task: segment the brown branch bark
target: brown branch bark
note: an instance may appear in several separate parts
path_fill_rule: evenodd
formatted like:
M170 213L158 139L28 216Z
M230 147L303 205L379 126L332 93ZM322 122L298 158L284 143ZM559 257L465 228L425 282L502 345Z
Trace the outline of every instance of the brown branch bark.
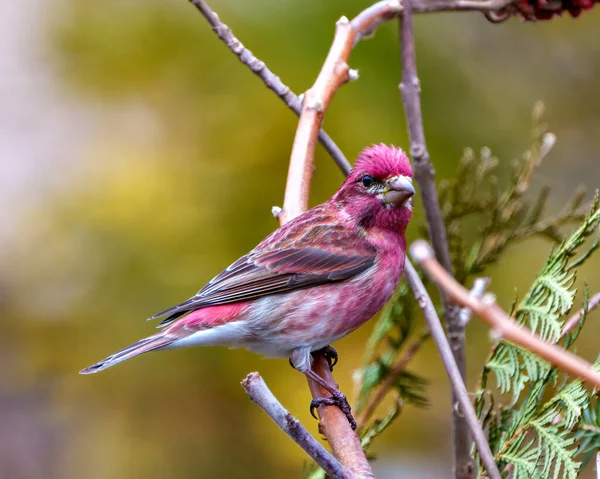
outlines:
M327 439L335 456L355 478L366 479L375 477L369 463L364 454L359 437L352 429L344 413L336 406L319 406L318 411L320 419L319 430ZM312 370L330 384L336 384L330 371L329 364L324 356L320 354L314 354ZM330 396L329 392L313 381L308 380L309 389L314 398Z
M323 468L330 477L341 479L350 479L352 476L348 470L343 467L341 463L326 450L279 402L269 389L259 373L255 372L249 374L241 383L243 387L254 402L261 407L270 418L295 442L312 458Z
M470 294L477 298L481 298L485 292L490 282L490 278L476 278L470 291ZM462 308L459 313L459 317L463 328L468 324L472 316L472 311L468 308Z
M414 175L419 186L420 196L424 207L430 239L437 257L445 269L452 275L452 268L445 226L440 209L434 176L435 172L429 156L425 139L420 100L420 82L417 75L413 21L413 0L404 0L404 11L400 21L402 80L400 86L410 138L410 152L414 167ZM468 479L473 476L475 465L470 453L471 449L471 440L465 416L456 405L458 398L454 391L452 401L452 437L454 478L459 479ZM463 380L466 374L465 343L464 323L460 320L459 311L440 290L441 297L444 307L444 317L452 352Z
M500 479L501 475L498 469L488 443L468 394L467 390L441 323L430 298L418 274L408 259L406 259L404 275L416 298L418 303L421 308L433 339L435 343L449 378L458 404L478 450L483 464L488 474L491 479Z
M525 327L518 325L498 306L494 303L492 295L486 295L481 299L475 298L463 287L437 262L429 245L423 241L416 241L411 246L410 251L411 255L423 268L430 277L455 301L462 306L470 308L474 313L490 326L497 336L518 345L539 356L562 371L566 373L579 378L595 387L600 387L600 373L590 363L560 347L544 341Z

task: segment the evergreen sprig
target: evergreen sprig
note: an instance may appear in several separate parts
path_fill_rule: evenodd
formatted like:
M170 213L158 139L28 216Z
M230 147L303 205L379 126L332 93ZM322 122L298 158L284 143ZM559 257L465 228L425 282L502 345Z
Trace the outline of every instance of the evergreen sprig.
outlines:
M590 406L590 395L580 380L564 381L558 386L559 373L550 364L509 342L502 341L493 350L484 368L476 400L476 408L482 421L488 428L492 450L500 467L511 471L514 479L551 477L556 478L575 479L582 465L575 457L579 454L587 454L600 440L595 429L587 437L581 431L582 415ZM568 333L563 331L567 313L571 310L576 292L574 285L577 267L583 263L597 247L597 240L578 259L573 260L587 239L596 234L600 223L597 194L591 209L580 227L553 251L528 292L514 312L515 321L527 326L548 342L555 343L564 338L566 348L571 347L585 322L588 305L588 290L584 290L583 312L578 327ZM490 373L495 376L500 395L513 394L508 406L502 406L487 387ZM584 438L588 439L585 448L581 448ZM550 399L544 400L549 392Z
M488 148L483 148L477 157L472 149L466 149L459 163L456 177L440 183L439 200L446 225L448 238L456 279L463 284L472 275L481 273L487 265L496 262L507 246L515 241L536 235L542 235L558 243L565 240L559 228L574 221L582 221L590 205L582 205L585 195L585 189L577 190L564 209L553 217L542 218L550 190L548 186L544 186L533 201L529 201L525 196L530 188L532 177L554 144L555 138L543 121L544 108L542 103L537 103L533 111L532 146L523 155L522 159L513 161L510 181L502 191L499 186L500 181L496 173L499 161ZM474 240L466 241L465 236L474 229L478 230Z

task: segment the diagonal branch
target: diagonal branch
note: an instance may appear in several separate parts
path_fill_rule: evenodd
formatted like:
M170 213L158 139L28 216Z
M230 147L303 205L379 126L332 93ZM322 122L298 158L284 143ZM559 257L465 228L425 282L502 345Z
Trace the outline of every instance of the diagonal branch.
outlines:
M338 460L334 457L314 438L310 434L279 402L269 389L259 373L254 372L249 374L241 383L244 388L252 400L263 409L270 418L313 459L322 467L331 478L342 479L347 479L351 477L350 473L346 470Z
M359 437L352 429L345 414L336 406L319 406L318 413L320 418L319 427L320 432L326 437L336 458L357 478L364 479L374 479L374 475L363 451ZM331 385L337 385L331 373L329 364L324 355L320 353L313 354L312 370ZM313 398L326 397L330 394L315 382L308 380L308 384Z
M418 274L408 259L406 259L404 275L416 298L417 302L422 310L430 331L450 380L456 398L467 425L473 437L486 471L491 479L500 479L501 475L498 469L484 433L477 417L451 349L434 306Z
M404 11L400 21L402 80L400 86L409 132L411 157L414 165L414 174L418 183L426 217L429 234L436 256L447 271L452 275L452 268L445 226L439 204L435 181L435 172L426 145L420 99L420 82L417 75L413 21L412 11L413 7L412 0L404 0ZM454 475L456 479L469 479L473 476L474 463L470 453L471 441L465 417L457 407L452 407L453 463ZM466 374L465 343L464 323L460 320L459 311L440 290L441 299L444 305L444 315L451 348L463 380ZM457 402L457 395L453 394L453 405Z
M518 325L495 303L492 295L486 295L481 299L474 297L462 286L437 262L429 245L421 240L413 243L410 249L411 255L421 266L430 277L455 301L462 306L470 308L473 312L492 328L496 336L513 343L537 355L565 373L580 378L596 388L600 388L600 373L590 363L560 347L544 341L525 327Z

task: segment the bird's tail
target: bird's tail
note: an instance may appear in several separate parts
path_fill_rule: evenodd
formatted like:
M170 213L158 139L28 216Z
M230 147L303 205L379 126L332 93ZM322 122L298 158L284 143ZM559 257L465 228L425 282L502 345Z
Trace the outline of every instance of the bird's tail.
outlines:
M95 364L80 371L80 374L90 374L98 372L139 355L148 352L168 346L176 340L176 337L170 336L163 332L158 334L141 340L111 355L105 359Z

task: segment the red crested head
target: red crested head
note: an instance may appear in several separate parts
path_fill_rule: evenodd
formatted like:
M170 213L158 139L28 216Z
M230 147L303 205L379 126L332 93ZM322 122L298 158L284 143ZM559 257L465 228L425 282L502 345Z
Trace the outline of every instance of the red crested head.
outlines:
M412 167L406 154L399 148L382 144L366 148L360 153L353 169L339 191L333 196L332 201L339 206L347 213L350 220L360 226L367 228L374 227L397 231L403 233L411 217L412 211L412 197L415 193L412 183Z
M350 177L368 173L379 179L385 179L393 176L402 175L406 177L412 178L412 167L406 154L402 149L392 146L388 146L384 144L378 144L364 149L360 154L350 175Z

